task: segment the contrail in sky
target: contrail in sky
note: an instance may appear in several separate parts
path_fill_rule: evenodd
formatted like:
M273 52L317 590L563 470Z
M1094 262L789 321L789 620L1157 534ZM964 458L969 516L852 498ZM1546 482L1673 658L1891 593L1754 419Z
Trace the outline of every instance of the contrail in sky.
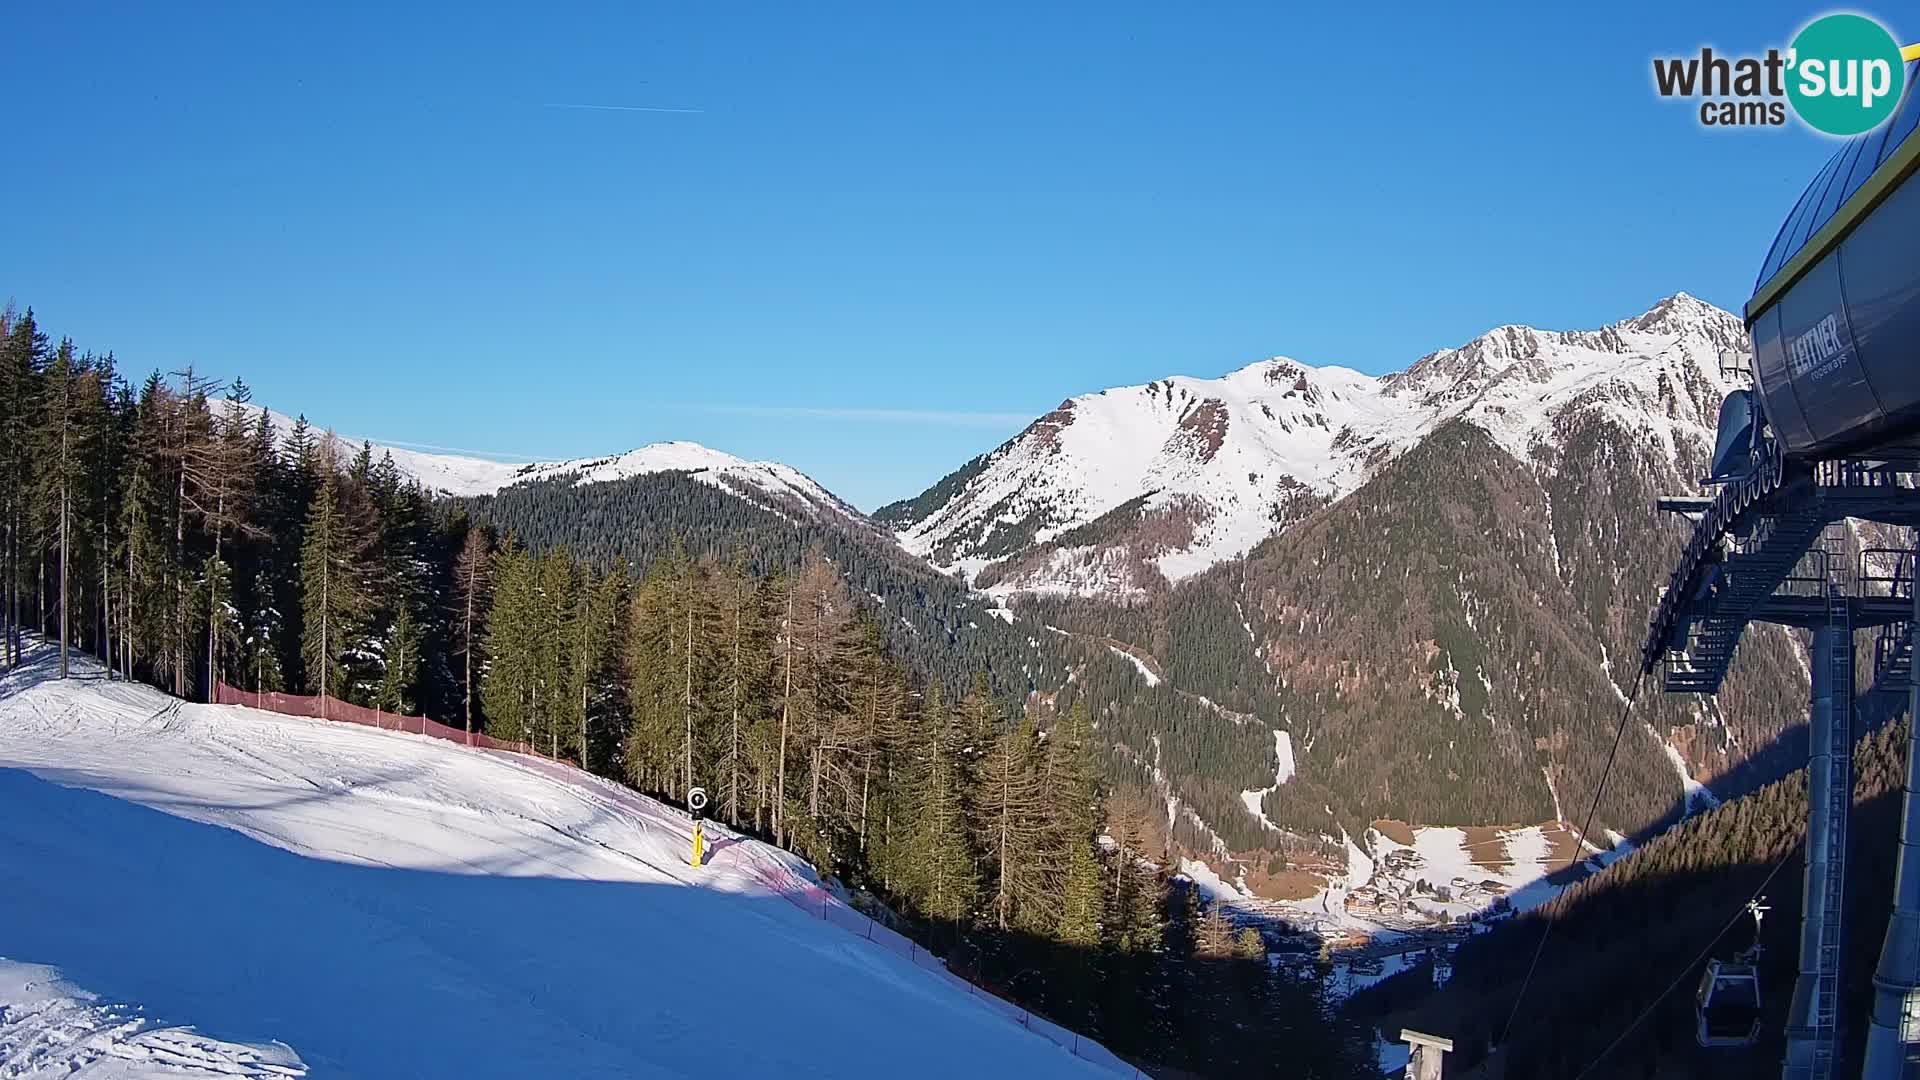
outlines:
M457 454L475 457L506 459L513 462L536 460L540 455L531 455L509 452L453 447L431 444L378 439L367 439L375 444L404 449Z
M700 411L751 416L815 418L892 423L912 423L967 427L997 427L1029 423L1033 416L1020 413L977 411L847 407L813 407L745 405L716 405L693 406Z
M566 109L658 113L691 114L703 114L705 110L701 109L579 103L548 103L543 107Z

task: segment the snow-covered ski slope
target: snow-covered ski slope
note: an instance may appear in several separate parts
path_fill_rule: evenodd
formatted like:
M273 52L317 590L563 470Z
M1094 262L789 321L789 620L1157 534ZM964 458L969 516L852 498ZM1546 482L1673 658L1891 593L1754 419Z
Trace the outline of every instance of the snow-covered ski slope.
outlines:
M0 963L0 1076L68 1075L79 1038L114 1047L79 1076L300 1075L369 1077L1112 1076L1009 1020L1003 1011L910 961L806 913L761 884L770 868L805 874L805 865L773 847L720 833L709 868L686 866L687 823L670 809L618 789L551 777L518 759L414 736L292 718L240 707L182 704L144 686L109 681L90 663L65 683L50 679L51 649L36 645L26 666L0 681ZM158 1065L159 1049L189 1047L199 1063ZM99 1033L123 1020L119 1043Z
M268 1080L311 1075L296 1053L282 1044L254 1046L221 1042L186 1027L156 1023L135 1009L114 1005L66 981L51 967L0 960L0 1076L92 1080L178 1080L185 1078L217 1077Z

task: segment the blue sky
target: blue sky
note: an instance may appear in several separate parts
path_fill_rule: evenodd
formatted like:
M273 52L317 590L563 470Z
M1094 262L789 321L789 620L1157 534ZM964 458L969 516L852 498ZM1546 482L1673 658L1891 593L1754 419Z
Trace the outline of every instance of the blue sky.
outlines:
M135 373L184 366L248 379L263 402L355 435L520 456L577 457L676 437L799 466L863 508L914 493L1071 394L1173 374L1214 375L1276 353L1380 373L1503 322L1574 328L1612 322L1682 289L1731 308L1744 302L1774 230L1831 145L1803 129L1717 134L1651 91L1651 56L1781 44L1823 6L1757 3L1616 3L1601 18L1576 5L1329 5L1324 13L1268 4L403 4L33 4L8 11L0 291Z

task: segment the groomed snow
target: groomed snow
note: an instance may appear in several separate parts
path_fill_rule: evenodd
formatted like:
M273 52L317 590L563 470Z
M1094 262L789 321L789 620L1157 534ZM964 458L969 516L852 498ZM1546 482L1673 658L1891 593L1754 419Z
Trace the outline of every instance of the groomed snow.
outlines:
M47 680L50 650L37 646L24 669L0 680L0 952L15 975L36 964L63 979L60 1009L102 1008L74 987L139 1016L152 1032L190 1023L205 1038L261 1055L279 1042L317 1075L377 1077L1010 1076L1105 1075L931 972L800 910L762 884L769 869L805 874L805 865L777 850L715 829L712 866L696 871L685 864L688 823L671 810L610 785L556 779L517 759L422 738L224 706L182 705L145 686L106 681L94 665L66 683ZM90 1029L80 1024L36 1028L45 1053L70 1052ZM10 1023L26 994L17 987L3 1007Z

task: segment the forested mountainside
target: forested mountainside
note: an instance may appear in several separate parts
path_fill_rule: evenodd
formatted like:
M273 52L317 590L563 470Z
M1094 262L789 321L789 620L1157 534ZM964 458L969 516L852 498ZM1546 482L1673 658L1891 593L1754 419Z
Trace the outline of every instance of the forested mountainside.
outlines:
M1239 932L1172 873L1165 828L1125 781L1112 782L1107 741L1130 710L1105 678L1078 680L1076 696L994 693L986 647L924 675L890 649L884 624L900 618L849 587L899 552L854 520L846 537L778 531L792 509L689 469L607 483L537 483L483 505L438 498L367 444L343 459L341 443L296 420L283 435L237 381L224 391L192 372L126 384L112 357L86 354L9 309L0 313L0 660L17 666L30 633L58 643L57 678L76 648L102 658L113 675L203 701L216 683L327 696L487 732L676 801L697 783L714 793L714 815L798 853L955 967L1124 1054L1177 1070L1240 1076L1284 1058L1297 1076L1352 1077L1366 1059L1358 1029L1330 1014L1316 980L1268 969L1257 933ZM541 498L562 496L591 525L577 553L551 533L536 547L513 530L539 531ZM925 633L958 649L960 613L934 607ZM913 580L939 603L962 603L923 567ZM982 609L967 627L1002 627L1009 617ZM723 525L677 528L681 511ZM953 671L968 671L963 693L946 686Z
M838 517L782 513L676 472L597 483L551 480L520 484L454 504L536 552L563 547L594 566L646 565L675 550L723 564L740 557L748 574L788 574L816 552L842 575L856 604L871 616L885 648L919 678L956 697L984 672L992 692L1006 702L1030 701L1047 716L1085 701L1108 748L1112 783L1179 807L1162 826L1188 853L1281 852L1304 841L1274 833L1246 812L1240 793L1272 784L1275 746L1269 729L1159 681L1153 670L1116 647L1106 634L1069 633L1022 606L1017 611L910 556L874 526Z
M726 563L744 554L750 573L790 572L817 550L843 575L892 655L952 696L983 672L1003 700L1036 699L1054 710L1085 698L1111 749L1114 781L1169 803L1169 827L1187 851L1268 863L1268 855L1362 833L1371 820L1512 825L1572 816L1591 797L1589 761L1603 753L1620 695L1630 691L1640 627L1686 525L1651 509L1657 494L1695 490L1720 392L1718 351L1739 340L1737 320L1681 295L1639 317L1592 333L1501 329L1381 380L1287 364L1258 365L1222 384L1243 388L1228 411L1203 409L1205 379L1089 396L876 520L909 527L973 513L983 483L1006 486L1010 460L1072 473L1087 446L1125 445L1169 408L1187 418L1141 475L1194 493L1226 475L1194 427L1222 428L1221 453L1268 454L1258 528L1272 534L1243 554L1167 583L1138 574L1144 537L1166 552L1196 552L1173 513L1172 488L1140 491L1065 529L1039 518L991 526L1003 558L943 574L798 472L664 443L623 456L534 467L495 467L475 489L472 469L436 467L432 475L466 477L466 490L491 490L455 503L537 552L561 546L602 570L623 559L642 567L675 548ZM1660 702L1647 708L1627 744L1599 824L1632 834L1682 812L1698 779L1729 792L1778 774L1790 756L1770 752L1792 730L1805 676L1792 638L1763 631L1744 648L1726 693L1714 701ZM1093 552L1113 588L1036 588L1033 572L1064 551ZM1248 505L1239 495L1210 512L1244 530ZM1277 784L1275 732L1286 732L1292 776Z
M1545 474L1506 455L1479 426L1456 420L1398 458L1352 495L1305 518L1249 555L1175 587L1161 600L1118 611L1090 601L1042 598L1031 605L1052 623L1138 643L1158 660L1170 685L1251 717L1248 726L1289 731L1296 774L1263 798L1269 819L1300 832L1360 832L1377 817L1438 824L1519 823L1579 818L1592 798L1597 762L1605 759L1623 699L1632 690L1644 620L1687 524L1656 515L1648 449L1601 415L1569 415L1561 468ZM1702 781L1776 775L1793 764L1792 749L1775 753L1775 742L1803 719L1806 684L1796 642L1784 631L1761 629L1748 638L1720 700L1668 697L1645 687L1596 825L1630 835L1683 809L1687 789L1676 756Z
M935 680L950 693L964 692L978 672L986 672L996 693L1018 699L1034 685L1063 682L1064 664L1059 647L1009 625L1006 608L900 550L890 538L858 516L791 514L678 470L591 483L566 478L517 483L491 495L454 501L503 536L510 535L536 552L562 546L590 564L646 566L675 550L724 562L741 559L747 572L759 577L793 572L813 552L829 560L875 619L890 651L923 677Z
M1430 964L1396 977L1352 999L1348 1011L1373 1023L1454 1033L1460 1051L1453 1057L1462 1077L1513 1080L1568 1080L1573 1077L1744 1078L1774 1073L1783 1052L1783 1025L1797 969L1806 813L1805 768L1680 825L1610 866L1606 873L1574 886L1538 912L1462 943L1445 988L1434 989ZM1846 1053L1858 1062L1891 892L1907 729L1903 721L1884 726L1858 740L1847 917L1850 926L1843 966ZM1688 964L1704 952L1726 960L1752 943L1752 925L1742 906L1762 886L1771 909L1764 922L1761 980L1765 1000L1761 1040L1747 1050L1708 1050L1695 1046L1693 995L1705 962ZM1536 975L1509 1029L1515 996L1548 921L1554 925ZM1505 1029L1502 1073L1484 1058ZM1876 703L1881 713L1902 707L1898 701ZM1678 986L1657 1002L1660 992L1677 978ZM1599 1057L1617 1037L1618 1047Z
M1721 396L1720 353L1744 346L1738 318L1681 294L1638 317L1591 332L1502 328L1379 380L1276 360L1215 380L1178 379L1076 398L991 454L978 458L917 499L878 511L910 547L961 572L1037 621L1133 652L1173 692L1243 731L1220 740L1236 782L1258 790L1268 820L1301 836L1358 835L1378 817L1433 824L1523 823L1575 818L1592 799L1593 762L1604 758L1622 698L1632 692L1645 620L1689 524L1654 510L1656 496L1699 491ZM1729 794L1778 775L1795 760L1788 739L1803 713L1804 659L1792 635L1765 628L1748 637L1719 701L1646 694L1595 826L1631 835L1711 800L1697 782ZM1147 459L1117 470L1098 467L1121 430L1137 432ZM1221 814L1254 821L1246 808L1214 799L1203 814L1217 831L1251 841ZM1295 774L1274 785L1272 733L1288 733ZM1220 537L1263 529L1244 555L1216 559ZM1221 437L1194 441L1196 425Z
M1283 387L1269 365L1228 377L1266 426L1234 453L1273 450L1275 495L1261 512L1268 535L1244 553L1156 586L1127 569L1124 590L1034 588L1026 571L1063 550L1121 552L1149 533L1173 544L1164 498L1139 491L1071 527L1009 525L994 534L1013 554L976 570L978 588L934 567L888 533L794 470L671 442L608 458L535 466L422 464L358 446L342 465L349 485L385 514L376 548L413 552L408 587L424 597L449 593L464 529L432 523L473 520L538 557L563 549L573 574L600 582L622 565L636 579L670 553L759 580L792 578L812 555L831 564L882 650L916 682L959 698L979 679L1008 712L1032 707L1042 724L1084 702L1101 744L1109 783L1167 807L1160 827L1184 854L1275 872L1300 856L1341 867L1341 839L1384 817L1420 824L1526 824L1582 814L1622 696L1630 691L1642 622L1686 526L1652 511L1655 495L1694 489L1720 387L1714 356L1730 340L1732 317L1682 295L1603 331L1562 333L1503 328L1381 380L1346 374L1299 369ZM1730 793L1781 773L1793 756L1775 745L1799 723L1805 671L1789 634L1760 630L1747 641L1720 701L1650 698L1633 725L1597 826L1632 835L1707 802L1695 779ZM248 662L260 682L304 671L302 602L291 570L316 472L294 469L273 535L279 565L251 565L252 537L228 524L212 530L233 546L227 589L241 625L211 651ZM1053 426L1061 469L1077 461L1073 431L1117 395L1131 402L1118 415L1212 417L1162 449L1217 479L1203 434L1246 427L1241 409L1199 410L1192 380L1168 380L1135 394L1092 395L1010 444L1038 454L1032 432ZM418 608L400 629L418 637L419 680L408 700L441 716L467 711L455 638L442 614ZM1017 455L1003 447L880 518L951 519ZM243 407L255 458L344 447L306 426ZM1299 479L1287 433L1330 439L1329 472ZM162 666L189 693L206 668L183 640ZM341 679L373 681L391 642L361 644ZM1351 412L1345 435L1275 406L1271 394L1320 418ZM153 392L213 396L159 382L115 406L127 417ZM475 495L435 495L427 484L450 476ZM390 634L399 607L386 603L367 623ZM1244 523L1244 506L1229 499L1217 512ZM1156 483L1178 473L1157 450ZM617 755L619 739L604 733L600 756ZM1116 441L1133 429L1108 423L1103 437Z

